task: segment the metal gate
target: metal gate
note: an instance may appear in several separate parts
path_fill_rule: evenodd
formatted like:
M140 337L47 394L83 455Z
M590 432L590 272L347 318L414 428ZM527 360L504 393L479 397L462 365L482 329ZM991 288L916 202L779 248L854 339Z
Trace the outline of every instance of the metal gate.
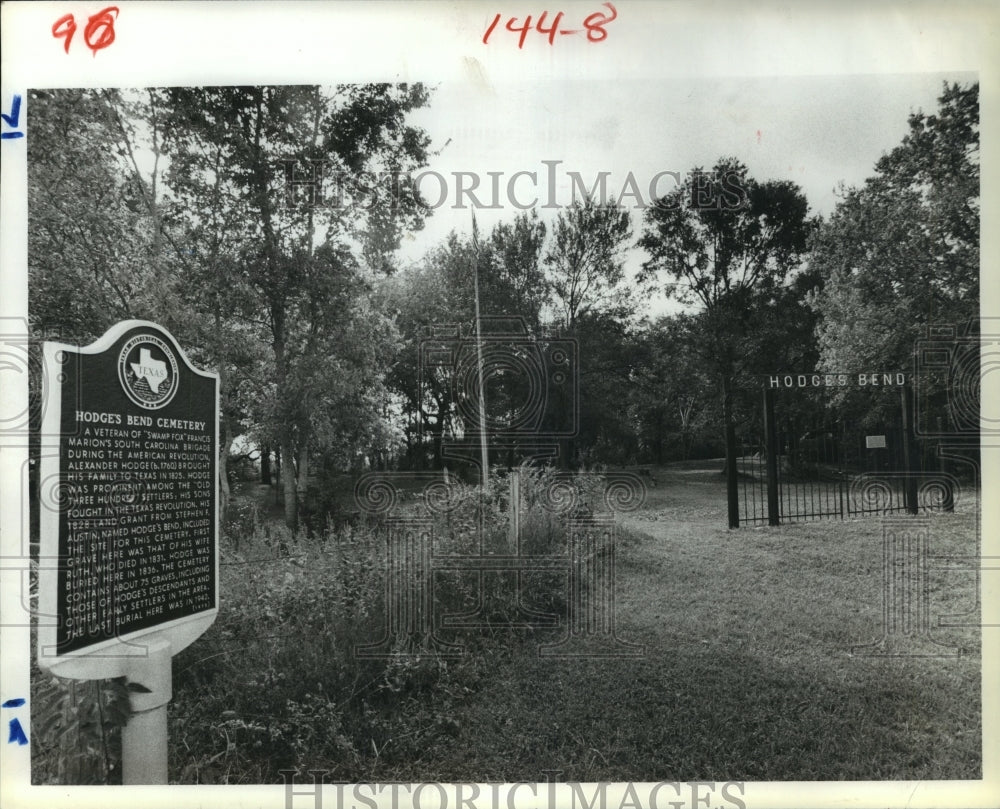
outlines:
M812 417L803 417L802 408L783 407L783 403L798 392L765 390L749 423L756 423L758 429L745 429L737 447L737 487L740 525L778 525L783 523L835 518L843 519L902 512L917 513L922 509L953 510L953 481L935 460L935 454L912 434L909 389L901 388L885 395L897 395L898 406L884 407L884 414L874 423L862 425L848 423L826 407L816 408Z

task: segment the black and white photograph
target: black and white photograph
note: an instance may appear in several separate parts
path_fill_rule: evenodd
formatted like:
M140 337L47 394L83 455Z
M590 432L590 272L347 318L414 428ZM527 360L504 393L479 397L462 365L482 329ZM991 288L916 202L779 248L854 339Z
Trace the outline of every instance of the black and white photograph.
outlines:
M0 762L7 806L521 807L762 809L777 806L997 806L998 505L995 500L1000 351L995 228L997 58L988 45L1000 30L993 5L793 7L572 1L559 6L417 3L4 4L2 337Z

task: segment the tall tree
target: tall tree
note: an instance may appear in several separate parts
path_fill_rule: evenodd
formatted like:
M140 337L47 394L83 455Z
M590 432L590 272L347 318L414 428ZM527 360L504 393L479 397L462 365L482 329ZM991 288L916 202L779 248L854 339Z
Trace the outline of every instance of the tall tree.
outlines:
M698 446L703 453L707 447L718 444L718 430L712 427L719 417L715 391L718 383L707 370L700 347L703 341L698 315L678 314L660 317L652 323L644 322L637 331L635 338L635 356L629 390L629 415L637 435L641 454L658 465L669 459L687 459Z
M113 110L101 93L87 90L33 90L30 97L33 133L28 142L29 276L29 317L35 339L53 338L70 342L89 343L119 319L155 316L160 301L155 293L149 255L154 225L122 158L122 146Z
M474 331L474 272L478 271L480 306L486 338L497 346L498 330L522 334L520 341L537 339L547 295L541 263L546 228L534 211L518 215L511 223L499 222L486 238L478 241L452 232L443 243L429 252L418 266L390 281L389 294L402 337L401 350L392 369L393 385L405 402L409 448L415 463L422 464L421 458L425 450L417 436L429 437L433 465L440 466L442 442L476 426L463 421L471 408L460 408L455 387L454 366L421 364L421 347L432 328L449 328L451 334L468 343ZM515 377L498 372L490 376L487 400L492 416L502 419L504 408L519 397Z
M181 173L187 174L187 196L193 203L190 227L214 221L207 244L220 237L223 224L211 219L218 194L226 197L225 212L239 214L225 222L226 261L214 263L218 281L211 288L247 298L259 321L270 353L266 391L270 394L259 420L281 451L286 523L297 526L298 495L308 476L309 459L330 417L322 412L321 380L329 381L357 334L345 326L361 315L353 303L369 294L377 274L392 271L391 255L405 229L418 226L427 211L419 202L411 180L412 172L426 161L427 137L407 122L408 114L428 101L422 86L378 84L320 87L251 87L168 90L164 145L176 163L178 187L182 186Z
M860 187L848 189L813 241L810 265L824 282L811 301L819 320L817 331L822 363L831 368L862 367L905 369L911 367L915 342L932 324L962 327L979 319L979 241L980 187L978 85L945 85L936 114L915 113L909 117L909 131L901 143L876 163L875 174ZM858 391L839 391L838 401L859 397Z
M680 301L699 307L706 363L713 369L721 390L727 449L726 468L732 495L735 491L734 389L738 375L746 371L752 358L747 340L802 258L813 223L809 218L807 201L798 186L786 181L756 181L743 164L733 158L720 160L710 174L695 168L686 181L645 211L645 230L638 244L650 255L642 267L641 279L657 282L666 274L663 290ZM734 524L736 503L731 495L729 522Z
M479 245L479 266L483 311L492 315L510 315L523 318L528 328L537 328L541 323L542 311L547 299L546 282L542 266L542 254L547 229L535 211L518 213L512 224L501 222L494 227L484 245Z
M545 263L554 304L566 328L572 333L581 315L614 309L621 310L627 303L627 288L623 285L625 253L632 235L629 214L624 208L614 204L602 205L589 196L582 202L575 202L569 207L560 211L553 228L551 243L546 254Z

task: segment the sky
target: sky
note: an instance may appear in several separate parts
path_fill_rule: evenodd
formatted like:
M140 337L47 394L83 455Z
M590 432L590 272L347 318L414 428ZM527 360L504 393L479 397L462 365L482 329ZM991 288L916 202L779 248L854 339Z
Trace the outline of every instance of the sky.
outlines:
M507 198L507 184L517 171L536 172L537 181L523 175L514 181L515 198L526 205L537 195L541 206L553 195L556 205L569 203L573 185L567 174L576 171L588 188L606 171L608 194L619 194L630 172L645 199L651 180L660 172L688 173L694 167L710 168L721 157L733 156L744 162L757 180L790 180L802 187L813 214L828 216L836 206L838 185L859 185L870 176L879 157L899 144L908 131L908 116L916 111L934 112L944 81L969 83L977 79L972 72L914 74L651 79L491 82L474 59L466 60L464 81L441 82L434 87L428 107L413 114L412 121L426 129L435 152L426 169L443 176L445 184L430 174L421 181L420 189L432 205L446 188L447 196L420 231L407 237L401 250L402 264L417 260L452 231L470 233L473 202L465 195L457 208L455 172L471 172L481 178L477 199L490 206L493 181L486 172L499 172L500 210L476 209L476 219L483 232L501 220L510 221L519 211ZM641 211L629 197L625 204L632 206L634 239L641 233ZM645 254L633 247L626 263L630 273L638 269ZM650 314L677 308L663 298L648 301ZM546 224L552 223L558 208L537 208ZM664 174L655 187L662 192L672 187L672 178ZM556 190L550 193L548 178L554 170ZM552 167L542 161L561 161Z

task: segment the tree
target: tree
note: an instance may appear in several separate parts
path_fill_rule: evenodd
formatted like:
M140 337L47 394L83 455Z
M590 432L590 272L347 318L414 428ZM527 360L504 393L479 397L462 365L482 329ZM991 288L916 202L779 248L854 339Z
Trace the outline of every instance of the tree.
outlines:
M686 181L646 210L644 233L638 244L649 254L639 278L656 283L664 272L668 279L662 288L680 301L697 306L704 339L704 359L720 383L727 448L726 469L730 484L729 525L736 522L734 390L738 375L746 371L752 359L747 338L776 299L804 253L812 226L806 200L798 186L786 181L758 181L749 176L746 167L734 159L719 160L711 174L695 168Z
M546 230L535 212L519 214L512 223L499 223L482 242L452 232L444 243L430 251L418 266L389 282L389 296L403 341L392 370L393 386L403 398L409 449L414 463L422 466L424 449L417 436L430 437L433 466L442 465L442 443L447 436L455 437L476 426L464 423L463 412L454 394L453 366L421 364L421 346L432 328L449 329L450 341L470 340L475 327L474 270L479 272L480 307L487 339L497 340L496 328L524 329L526 338L538 338L547 292L540 263ZM517 399L516 378L495 373L491 378L487 401L492 415L501 417L506 404Z
M816 330L823 364L832 369L861 368L910 369L915 342L931 324L959 326L979 319L979 123L978 86L945 85L936 114L915 113L909 117L910 131L899 145L877 162L874 175L859 188L844 189L841 201L813 239L810 265L822 280L822 287L810 300L819 320ZM835 400L841 403L862 394L847 390L838 392Z
M115 321L132 317L152 317L162 302L155 293L149 250L154 226L125 169L120 138L112 110L101 93L85 90L33 90L30 95L33 135L28 141L29 275L29 316L34 339L52 338L85 345L104 333Z
M614 204L600 205L589 195L582 203L575 201L570 207L560 211L553 228L552 240L545 259L548 280L556 309L560 314L565 328L572 334L581 315L613 308L620 309L627 304L627 292L623 286L625 249L632 234L628 211Z
M711 427L718 420L716 388L718 384L707 371L700 347L702 340L698 315L679 314L661 317L652 323L644 322L636 334L635 358L629 387L630 395L629 415L637 435L640 451L646 459L661 464L670 459L688 459L696 449L702 453L718 443L718 430Z
M542 311L548 297L542 263L542 252L547 230L536 211L518 214L512 225L502 222L494 227L484 245L479 249L479 269L483 312L494 315L510 315L523 318L530 329L541 325Z
M557 400L559 412L575 409L578 422L577 435L563 443L564 463L571 464L582 462L589 466L598 463L628 464L635 461L639 450L637 431L629 418L629 402L635 396L634 381L637 374L637 336L632 323L617 310L585 310L576 317L572 337L577 347L579 363L577 371L579 376L578 401Z
M279 447L287 524L296 527L298 498L308 476L310 454L331 435L329 408L334 400L320 394L331 381L357 378L343 375L345 356L351 356L357 318L366 316L374 331L369 334L388 335L377 315L356 304L370 295L377 274L392 271L391 255L405 229L418 226L428 210L420 205L411 180L412 172L426 161L427 137L406 122L408 114L428 101L422 86L379 84L335 87L251 87L168 90L164 144L171 157L174 182L189 205L187 226L193 231L205 227L205 247L222 246L222 253L209 270L217 275L203 308L212 311L220 290L229 299L245 301L269 349L267 376L257 420L263 432ZM224 223L215 216L221 210L229 215ZM296 193L306 188L308 199Z

